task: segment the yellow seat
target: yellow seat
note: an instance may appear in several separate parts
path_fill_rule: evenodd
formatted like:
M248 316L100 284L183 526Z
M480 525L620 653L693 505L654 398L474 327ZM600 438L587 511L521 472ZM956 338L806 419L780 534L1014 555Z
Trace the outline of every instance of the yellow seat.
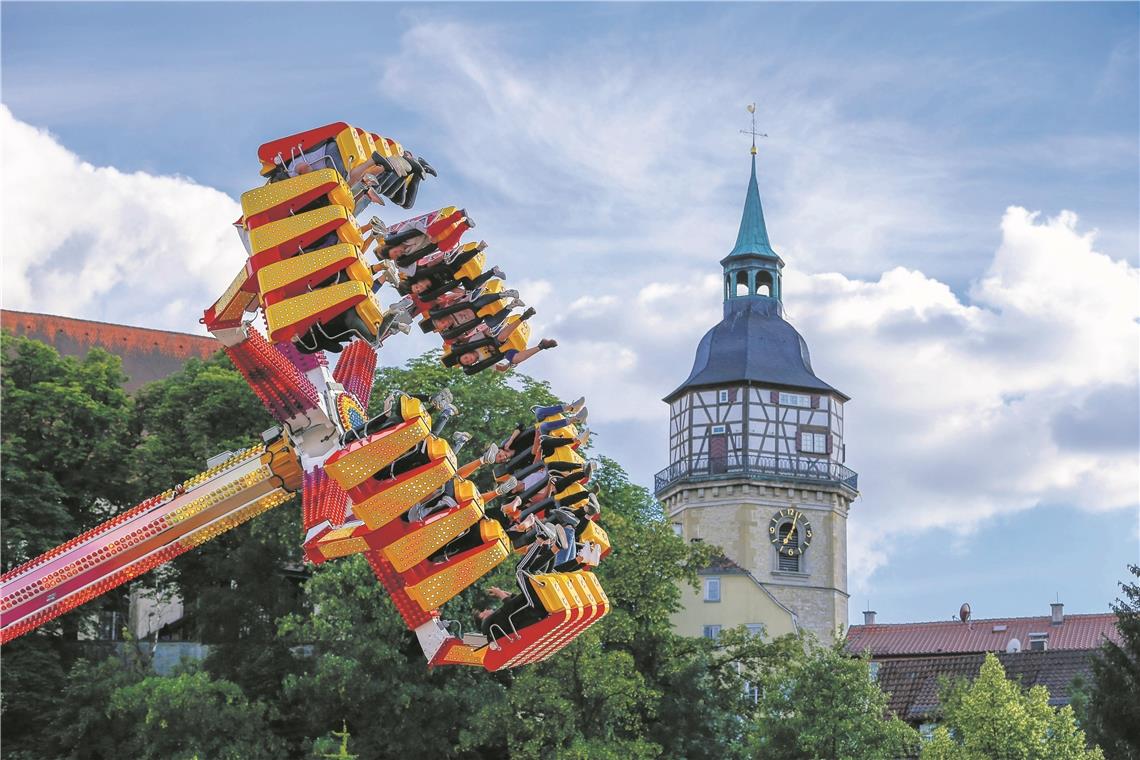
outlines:
M259 289L264 303L266 294L291 286L301 290L314 286L342 269L346 270L349 278L369 286L372 282L371 271L356 247L345 242L314 251L310 253L291 257L262 267L257 272Z
M271 340L276 341L290 340L306 331L314 324L328 321L350 308L355 307L365 325L371 328L374 337L382 320L380 308L369 288L363 283L351 280L285 299L266 307L265 314Z
M354 203L352 193L336 170L329 168L314 171L247 191L241 197L243 218L248 220L299 199L302 205L307 205L323 194L327 195L332 203L352 210Z
M382 552L397 572L403 572L422 562L480 520L484 514L481 501L470 501L466 505L446 516L429 522L423 527L385 546Z
M481 251L455 271L455 279L473 279L482 274L486 265L486 254ZM468 243L463 246L464 251L468 250L468 246L478 247L480 243ZM491 285L492 280L486 284Z
M365 482L377 472L427 438L430 433L431 420L419 400L405 395L401 400L401 414L406 424L371 436L358 446L354 444L326 463L325 468L331 478L347 491Z
M409 597L416 601L425 612L436 609L487 574L510 556L509 546L504 533L498 523L490 520L484 520L480 527L489 523L487 530L494 534L497 527L498 537L475 552L469 554L460 560L451 562L442 570L429 576L416 584L407 586L405 590Z
M593 542L599 545L602 557L609 553L611 546L608 534L596 521L589 521L587 527L581 532L580 536L581 542Z
M312 237L320 238L329 231L336 230L339 242L352 244L358 248L364 248L364 239L347 209L339 205L331 205L265 224L250 231L249 235L252 254L256 255L272 249L284 249L291 255L299 248L305 246L290 246L291 241L305 241Z
M376 529L396 519L413 506L440 488L457 473L457 465L454 453L443 439L429 438L427 445L431 462L396 479L359 503L353 505L353 512L356 517L363 520L370 528Z
M345 167L350 171L371 159L371 150L366 150L355 127L348 126L337 134L335 141Z

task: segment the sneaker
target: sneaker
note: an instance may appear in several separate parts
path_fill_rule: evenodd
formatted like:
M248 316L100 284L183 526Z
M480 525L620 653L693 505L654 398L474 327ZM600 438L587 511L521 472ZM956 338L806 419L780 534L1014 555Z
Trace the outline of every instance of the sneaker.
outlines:
M520 317L520 321L525 321L534 316L538 312L532 307L525 310Z
M518 483L517 479L512 476L502 483L500 484L494 489L496 494L500 496L504 496L512 492L517 487Z
M490 271L496 278L501 279L506 279L506 274L498 266L494 266Z
M431 397L430 402L431 406L438 410L442 410L446 407L451 405L453 401L453 395L448 388L443 388L438 391Z
M379 271L378 280L386 281L395 286L400 285L400 277L398 267L392 260L384 259L378 263Z
M575 414L585 406L585 397L583 396L571 403L564 405L564 411L568 414Z
M519 292L515 289L506 289L499 292L499 297L504 299L508 298L517 299L519 298Z
M579 424L584 423L588 417L588 409L583 406L568 418L572 423Z
M557 542L557 532L551 524L544 522L539 522L536 526L538 536L553 542Z
M482 464L493 464L498 453L499 449L496 444L492 443L488 447L481 458Z
M583 427L575 439L575 444L578 446L584 446L588 443L592 433L589 428Z
M453 448L459 448L465 445L472 437L470 433L463 431L461 431L454 434L453 439Z
M372 232L380 236L387 236L389 231L387 227L378 216L371 216L369 223ZM372 178L375 185L376 182L374 178ZM367 176L371 178L371 175L365 175Z
M586 505L584 509L586 514L592 516L600 514L601 509L600 504L595 494L591 493L588 497Z
M404 334L408 334L411 329L411 323L397 320L392 323L392 328Z

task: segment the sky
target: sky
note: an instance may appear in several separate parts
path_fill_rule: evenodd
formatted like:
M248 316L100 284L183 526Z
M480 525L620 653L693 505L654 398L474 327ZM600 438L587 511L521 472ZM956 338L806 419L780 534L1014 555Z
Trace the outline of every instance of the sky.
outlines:
M565 398L588 397L597 451L615 458L646 487L667 461L665 395L687 376L697 341L721 317L719 262L735 242L749 170L746 103L757 102L760 188L771 242L784 259L786 316L807 339L817 375L853 398L846 408L847 462L861 477L849 524L850 620L869 604L882 622L948 619L967 601L977 617L1045 614L1057 596L1071 613L1106 611L1129 562L1140 562L1140 212L1140 4L190 4L4 4L0 7L0 221L3 307L190 332L245 258L232 227L241 193L258 185L256 147L267 140L340 119L394 138L433 163L441 175L423 186L415 211L372 209L388 223L452 203L467 208L491 257L537 311L535 331L561 343L524 366ZM419 332L384 346L380 360L395 365L433 345Z

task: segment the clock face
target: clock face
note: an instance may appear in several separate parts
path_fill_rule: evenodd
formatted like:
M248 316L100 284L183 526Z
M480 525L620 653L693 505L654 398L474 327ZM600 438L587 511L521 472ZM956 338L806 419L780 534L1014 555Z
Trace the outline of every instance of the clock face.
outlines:
M794 508L786 508L776 513L772 518L769 525L770 540L780 554L791 557L802 555L811 542L813 535L813 528L803 512Z

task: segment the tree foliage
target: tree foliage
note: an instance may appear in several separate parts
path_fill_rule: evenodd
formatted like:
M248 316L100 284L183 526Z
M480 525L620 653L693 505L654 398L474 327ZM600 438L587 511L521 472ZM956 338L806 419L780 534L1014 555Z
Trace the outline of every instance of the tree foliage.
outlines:
M887 717L887 698L870 675L869 658L852 658L841 642L825 647L808 635L797 640L788 640L776 656L765 659L754 676L759 688L755 719L748 738L757 756L777 760L805 758L854 759L871 757L886 758L912 755L918 744L918 733L896 717Z
M1082 725L1092 740L1104 749L1107 756L1124 760L1140 760L1140 567L1131 564L1128 568L1135 581L1120 584L1124 596L1112 605L1117 617L1117 627L1122 643L1106 642L1092 661L1092 680L1082 714Z
M940 696L942 720L929 742L924 745L921 757L925 760L1102 760L1104 755L1099 748L1087 749L1085 735L1077 726L1072 708L1067 705L1057 710L1049 705L1049 692L1042 686L1035 686L1027 691L1008 679L999 660L991 653L986 656L978 676L971 682L960 681L945 684Z

